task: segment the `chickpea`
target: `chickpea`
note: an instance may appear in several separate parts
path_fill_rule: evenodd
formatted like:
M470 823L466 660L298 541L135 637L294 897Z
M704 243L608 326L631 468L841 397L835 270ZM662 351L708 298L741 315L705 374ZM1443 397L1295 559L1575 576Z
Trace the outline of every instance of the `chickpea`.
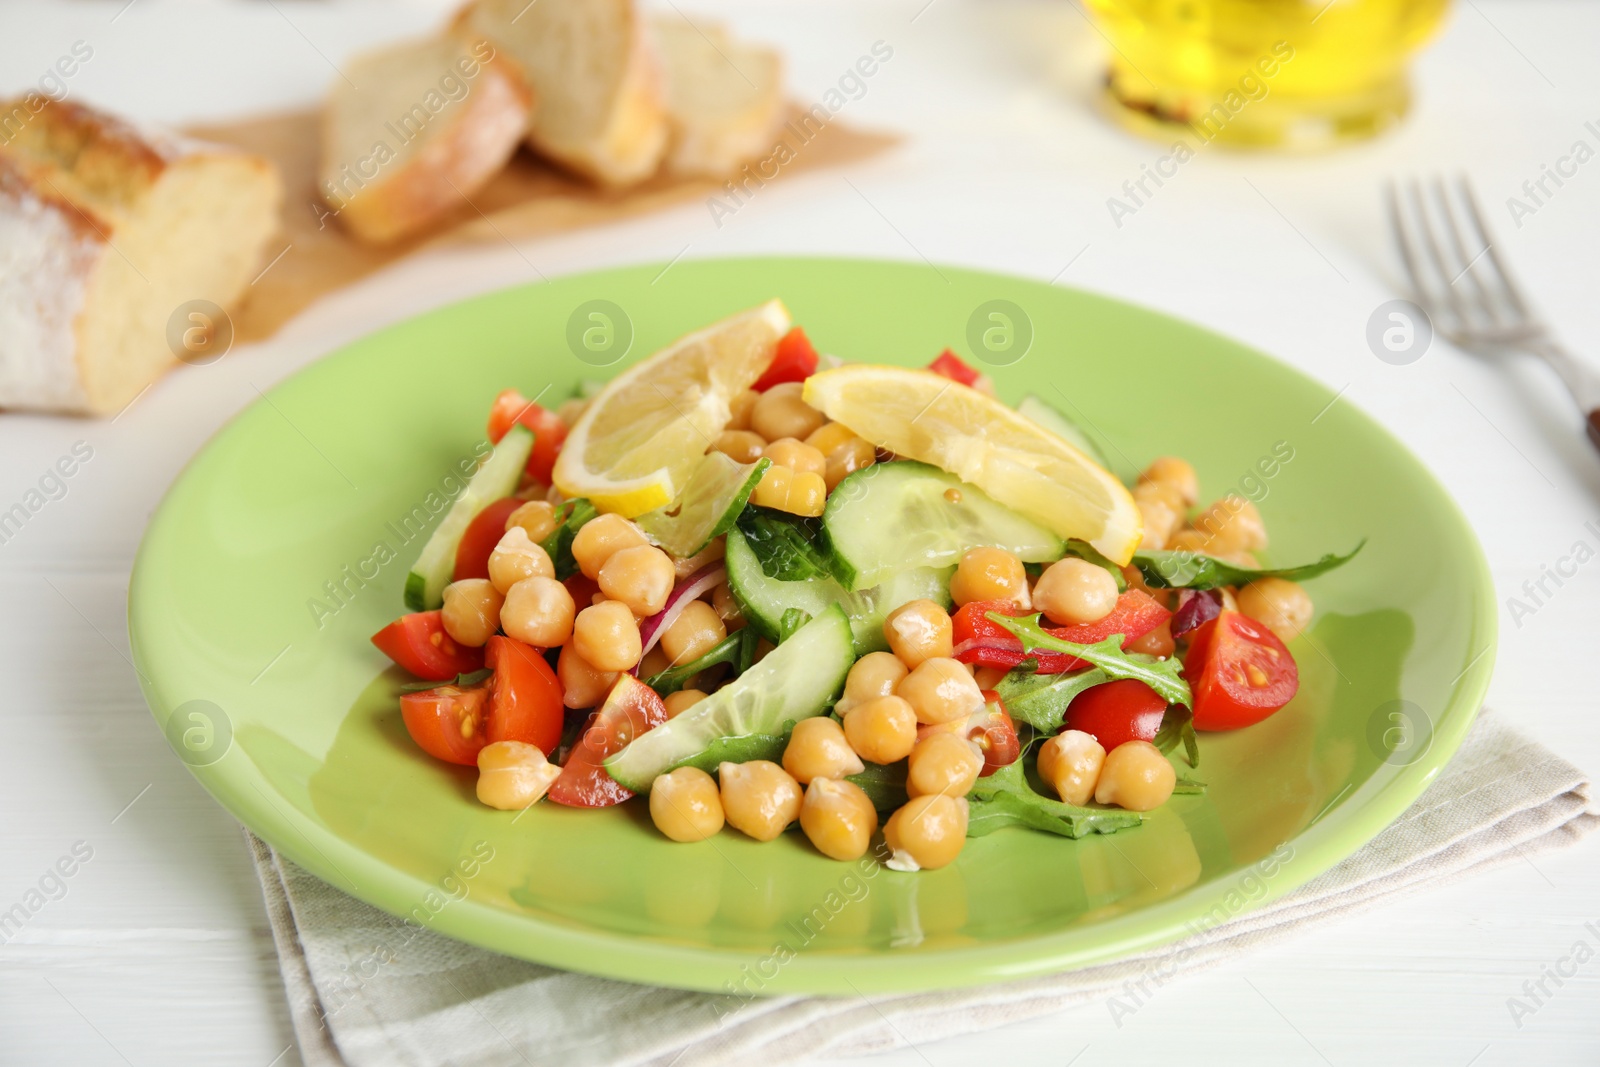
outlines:
M746 622L739 604L733 595L727 581L717 585L713 593L712 606L723 621L727 631L732 632L743 628Z
M724 826L725 816L717 784L709 774L697 768L685 766L657 777L651 785L649 797L649 808L652 820L658 829L671 840L682 843L700 841L715 835Z
M1068 730L1048 739L1038 753L1038 767L1040 776L1054 787L1064 804L1083 806L1093 797L1107 753L1094 735L1078 730Z
M754 404L750 416L751 428L770 441L786 438L804 439L823 425L827 417L801 400L802 383L792 382L776 385L761 394Z
M720 617L712 606L703 601L697 600L690 603L662 634L660 644L673 666L689 663L708 652L727 637L727 631Z
M519 810L527 808L541 799L561 772L561 768L548 762L543 752L534 745L517 741L501 741L489 744L480 751L477 758L479 773L476 789L477 799L487 806L501 810Z
M818 777L808 785L805 791L799 815L802 830L818 851L835 860L846 861L856 859L865 854L878 822L876 810L864 790L851 782Z
M1133 498L1140 511L1143 523L1143 535L1140 545L1142 549L1157 550L1165 548L1173 536L1183 524L1183 509L1174 506L1172 498L1175 494L1169 488L1156 483L1147 483L1135 489ZM1143 491L1148 487L1155 491Z
M571 644L562 645L557 664L557 677L562 686L564 706L572 709L593 708L602 704L617 680L619 672L599 670L582 658Z
M806 437L804 443L815 449L825 457L840 446L852 440L861 440L856 434L842 423L828 422Z
M667 718L672 719L706 698L708 694L697 689L683 689L666 696L663 700Z
M725 537L718 537L709 542L706 546L693 556L673 559L675 577L679 580L689 577L709 565L725 558L726 542Z
M841 726L832 717L824 715L801 720L794 726L782 757L783 768L801 784L808 784L817 779L830 778L838 779L864 771L865 767L857 753L852 749Z
M853 707L843 715L843 730L852 748L864 759L879 764L890 764L908 756L917 741L917 726L916 715L910 704L899 696L891 695L872 699Z
M584 576L597 580L601 569L613 554L623 549L649 544L646 536L634 523L617 514L603 514L583 525L574 536L571 548L574 558Z
M471 647L481 647L497 632L504 597L488 579L469 579L451 583L443 592L442 624L446 633L459 644Z
M983 768L983 759L975 744L958 733L936 732L919 739L909 757L906 787L909 796L940 794L951 796L965 796L972 788Z
M488 562L489 578L495 589L503 595L518 581L537 576L551 578L555 576L553 563L543 547L531 539L523 526L512 526L502 537L491 554Z
M757 402L762 394L750 389L745 389L735 396L730 403L730 418L725 429L732 430L749 430L751 426L751 415Z
M825 506L827 487L821 475L808 471L796 472L786 467L775 465L765 471L752 496L752 501L758 505L808 517L821 516Z
M896 693L911 705L918 722L924 724L940 724L964 718L982 709L985 702L981 690L966 666L953 658L935 657L923 661L899 684Z
M856 438L838 446L826 454L826 464L824 474L825 484L830 492L847 477L856 471L872 465L876 462L877 453L871 444L863 439Z
M1115 607L1118 597L1116 581L1104 568L1075 557L1067 557L1050 565L1041 575L1033 590L1033 605L1059 625L1090 623L1105 617Z
M800 785L778 764L763 759L739 764L724 762L718 768L722 806L728 823L755 840L771 841L799 816L802 800Z
M1118 745L1105 756L1094 792L1096 803L1116 805L1131 811L1148 811L1160 806L1168 800L1176 786L1176 772L1170 763L1152 743L1134 739Z
M787 467L796 472L808 471L821 476L825 469L824 454L814 447L793 438L783 438L769 443L764 453L775 465Z
M1029 601L1029 591L1024 566L1018 558L1002 549L990 547L978 547L969 550L964 554L950 583L952 598L958 607L975 601L1006 600L1016 602L1027 608Z
M579 397L571 397L564 401L556 408L555 413L562 423L569 427L573 426L582 415L590 403L590 399Z
M1175 642L1171 632L1171 620L1167 619L1159 626L1125 646L1127 651L1165 658L1169 657L1175 652Z
M642 644L637 623L630 609L620 601L604 601L579 611L572 628L572 641L576 652L599 670L622 671L632 668L639 662Z
M725 454L738 463L753 463L762 457L766 444L765 440L755 433L745 430L725 430L713 442L711 450Z
M854 663L848 672L843 694L833 710L841 716L852 707L868 700L893 694L900 683L909 674L906 666L894 654L886 652L872 652L863 656Z
M639 665L638 676L644 679L652 677L670 668L672 662L658 642L649 652L645 653Z
M1178 495L1180 511L1194 506L1198 498L1198 480L1194 467L1186 461L1176 457L1165 456L1156 458L1140 475L1138 481L1140 485L1152 483L1171 487Z
M1178 531L1172 536L1167 545L1169 550L1198 554L1209 554L1211 549L1209 536L1193 528L1186 528Z
M542 542L552 534L558 525L556 515L557 510L555 505L543 500L535 500L522 505L510 514L506 523L506 532L515 527L521 527L532 542Z
M1267 577L1249 583L1239 591L1237 599L1239 610L1265 625L1284 642L1289 642L1305 630L1314 615L1314 606L1308 594L1299 584L1283 578Z
M571 594L562 583L552 578L536 576L518 582L509 589L500 612L500 626L508 636L539 648L548 648L564 645L572 634L575 606Z
M675 584L676 577L672 559L661 549L646 544L617 550L601 567L598 578L600 589L608 598L625 604L636 616L647 617L662 610Z
M884 827L885 842L894 855L887 865L893 869L903 870L936 869L954 861L965 843L968 818L967 798L936 794L928 794L911 799L891 816Z
M1267 547L1268 540L1262 518L1254 503L1237 495L1228 495L1211 504L1194 521L1194 527L1208 536L1214 552L1226 552L1240 550L1255 551Z
M1007 673L1006 669L992 666L976 666L974 673L974 679L980 690L992 690L1004 678Z
M885 636L894 654L909 668L914 668L927 659L935 657L949 657L952 653L952 623L949 615L942 606L930 600L921 599L911 601L894 610L885 618L884 629Z

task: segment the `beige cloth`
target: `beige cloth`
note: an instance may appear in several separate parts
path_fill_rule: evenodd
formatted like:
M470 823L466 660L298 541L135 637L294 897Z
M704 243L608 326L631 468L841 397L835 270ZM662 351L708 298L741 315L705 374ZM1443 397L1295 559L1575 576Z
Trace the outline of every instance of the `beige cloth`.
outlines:
M412 927L327 885L250 836L303 1059L309 1067L423 1067L468 1063L481 1067L526 1067L531 1064L703 1067L741 1061L776 1067L819 1055L854 1056L1004 1025L1096 1000L1134 1010L1147 990L1292 933L1298 927L1360 911L1393 896L1436 885L1506 862L1573 843L1600 825L1583 772L1484 712L1453 762L1405 814L1359 852L1282 899L1155 951L1082 970L976 989L873 998L776 997L754 1001L725 1017L726 998L585 976L508 958Z

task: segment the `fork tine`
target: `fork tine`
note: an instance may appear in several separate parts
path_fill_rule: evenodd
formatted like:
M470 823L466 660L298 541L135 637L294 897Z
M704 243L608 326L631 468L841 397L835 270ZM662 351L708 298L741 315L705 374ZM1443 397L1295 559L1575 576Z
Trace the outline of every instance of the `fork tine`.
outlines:
M1435 233L1435 228L1428 214L1420 182L1413 180L1408 190L1418 224L1423 236L1424 246L1441 282L1446 300L1463 330L1470 328L1470 321L1460 296L1451 283L1453 275L1446 263Z
M1444 221L1444 227L1457 261L1463 265L1460 270L1449 282L1453 286L1464 276L1469 277L1480 298L1477 304L1486 314L1492 325L1498 326L1503 322L1496 300L1478 271L1477 264L1484 256L1487 249L1481 246L1477 253L1469 257L1463 239L1463 233L1442 178L1435 177L1431 184L1439 214Z
M1427 307L1436 305L1423 281L1410 235L1404 221L1401 200L1396 183L1390 180L1386 188L1391 227L1399 254L1419 304Z
M1458 176L1458 190L1465 204L1475 232L1486 251L1486 257L1490 262L1510 304L1520 318L1525 320L1532 318L1529 306L1509 269L1501 258L1484 222L1474 191L1465 176Z

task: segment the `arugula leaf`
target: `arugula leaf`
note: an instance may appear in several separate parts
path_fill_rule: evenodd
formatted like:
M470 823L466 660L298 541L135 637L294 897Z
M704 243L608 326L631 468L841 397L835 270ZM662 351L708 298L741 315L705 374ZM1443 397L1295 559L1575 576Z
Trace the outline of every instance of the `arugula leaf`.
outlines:
M1036 674L1036 661L1026 660L1023 665L1011 670L994 687L1013 719L1026 722L1045 735L1055 734L1063 724L1066 711L1073 698L1085 690L1110 679L1103 670L1093 667L1074 672L1054 674Z
M780 580L795 581L819 577L833 577L828 555L818 541L818 523L790 516L772 509L749 505L740 513L737 524L767 577Z
M1143 575L1147 585L1157 588L1180 588L1205 589L1244 584L1263 577L1276 577L1299 581L1322 575L1350 561L1360 552L1366 542L1365 538L1346 555L1329 554L1314 562L1293 567L1256 569L1238 566L1205 554L1179 550L1143 551L1134 553L1133 561Z
M907 765L905 761L899 761L893 764L885 765L866 763L864 771L858 774L847 776L847 780L862 788L878 812L891 812L904 805L907 799L906 787Z
M1188 684L1181 675L1181 663L1174 658L1163 660L1123 651L1121 647L1124 635L1116 634L1090 646L1053 637L1039 626L1039 613L1026 617L1012 617L989 611L986 616L1020 639L1025 653L1042 649L1066 653L1100 668L1110 679L1138 679L1172 704L1191 705L1192 698Z
M722 762L744 763L759 760L780 761L794 723L786 721L781 734L756 734L714 738L703 749L672 764L667 770L685 766L692 766L714 775Z
M1174 704L1166 710L1159 729L1152 743L1165 755L1182 743L1187 761L1191 767L1197 768L1199 760L1197 737L1193 722L1192 712L1186 707Z
M686 682L695 675L711 667L722 664L733 664L737 675L747 669L753 657L756 635L748 626L731 634L700 657L688 663L662 671L646 680L646 684L662 696L681 690Z
M1184 775L1179 775L1172 795L1204 795L1207 791L1207 784Z
M424 681L407 683L400 686L400 692L420 692L427 691L448 685L452 685L463 688L474 686L487 680L493 675L493 670L483 669L475 672L458 674L455 679L444 681Z
M810 621L811 617L810 613L800 608L792 607L784 611L779 623L778 632L778 644L786 640L797 630Z
M558 526L540 544L553 562L557 579L561 581L577 572L579 568L571 552L571 544L579 528L599 515L598 511L587 499L577 498L563 503L558 510Z
M1022 761L1018 760L986 777L980 778L969 795L968 837L980 837L1007 826L1021 826L1076 839L1096 833L1112 833L1139 825L1143 820L1139 813L1117 809L1093 809L1074 806L1050 799L1034 791L1027 781Z

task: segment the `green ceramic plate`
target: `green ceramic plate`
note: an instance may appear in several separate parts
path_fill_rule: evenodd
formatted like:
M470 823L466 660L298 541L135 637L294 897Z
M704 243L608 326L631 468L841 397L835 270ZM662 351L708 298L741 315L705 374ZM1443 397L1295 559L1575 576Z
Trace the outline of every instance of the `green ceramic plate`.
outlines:
M1475 537L1444 491L1404 448L1344 399L1267 357L1189 324L1083 292L951 267L824 259L758 258L625 268L500 292L425 315L360 341L286 381L224 428L182 474L151 523L132 578L129 628L147 699L161 728L227 810L293 860L357 897L468 942L563 968L670 986L749 992L870 993L962 986L1051 972L1111 959L1184 936L1294 889L1362 846L1402 812L1446 763L1471 725L1490 674L1496 629L1490 581ZM1309 585L1319 608L1313 629L1293 645L1303 676L1297 700L1262 725L1202 738L1204 795L1178 797L1134 831L1077 842L1016 829L973 840L950 868L914 875L825 860L796 833L762 845L729 830L700 845L674 845L654 832L641 803L596 813L541 805L515 818L475 803L472 772L431 762L409 743L395 706L399 677L367 639L400 612L404 576L462 460L473 456L492 397L508 385L553 404L586 378L605 377L684 333L778 295L820 348L849 360L923 364L947 345L984 366L1008 401L1032 392L1085 419L1123 475L1161 453L1183 454L1198 467L1207 499L1232 490L1256 498L1273 537L1268 559L1295 563L1371 539L1355 563Z

